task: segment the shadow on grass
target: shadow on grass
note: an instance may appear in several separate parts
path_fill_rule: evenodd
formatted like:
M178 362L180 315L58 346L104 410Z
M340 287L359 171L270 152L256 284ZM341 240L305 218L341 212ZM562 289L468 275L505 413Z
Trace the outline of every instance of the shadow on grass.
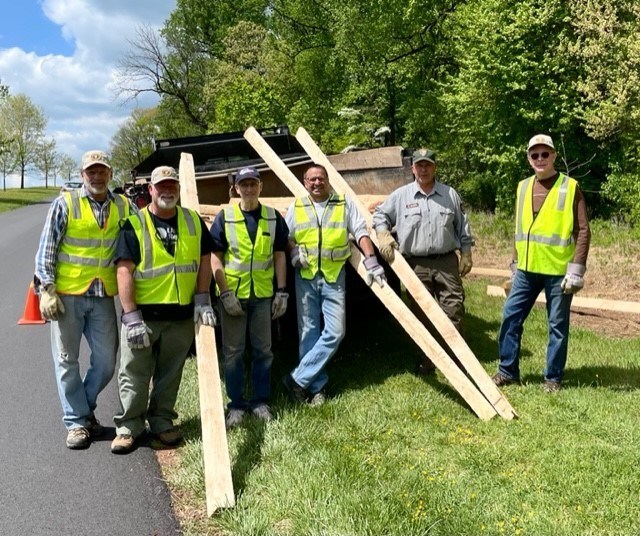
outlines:
M631 368L604 365L602 366L592 366L573 368L567 366L563 383L563 389L569 389L607 388L615 391L629 392L640 389L640 369L635 367ZM522 378L524 383L542 383L545 377L541 374L528 374Z

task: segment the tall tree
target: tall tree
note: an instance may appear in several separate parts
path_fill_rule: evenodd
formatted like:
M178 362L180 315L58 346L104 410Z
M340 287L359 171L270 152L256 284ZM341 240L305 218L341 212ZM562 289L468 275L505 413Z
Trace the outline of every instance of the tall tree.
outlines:
M34 158L34 167L44 176L45 184L45 188L48 188L49 177L54 178L54 186L55 184L55 180L58 155L56 151L56 143L54 139L50 139L42 138L39 143Z
M57 164L57 172L64 181L70 181L73 175L79 174L79 166L77 162L70 155L66 154L60 154Z

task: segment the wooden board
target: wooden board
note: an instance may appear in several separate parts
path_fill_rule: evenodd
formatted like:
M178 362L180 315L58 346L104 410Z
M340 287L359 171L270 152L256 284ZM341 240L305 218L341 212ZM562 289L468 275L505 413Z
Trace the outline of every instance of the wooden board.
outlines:
M517 414L504 395L492 380L457 330L435 300L421 282L402 255L396 254L395 259L390 265L408 291L420 306L434 326L465 368L482 393L501 416L506 419L513 419ZM314 162L324 165L327 169L332 187L338 193L348 195L354 199L367 223L371 227L372 217L346 182L304 129L299 128L295 137ZM373 231L371 237L377 247L377 238Z
M601 299L584 297L577 295L572 298L571 309L592 309L603 310L631 314L640 314L640 303L624 301ZM487 286L487 295L497 297L506 297L506 292L501 286ZM544 294L540 294L535 301L543 304L547 302Z
M399 146L388 147L364 150L332 155L329 158L332 164L336 169L341 171L374 169L387 168L403 168L402 153L403 148Z
M484 420L488 420L496 414L496 410L478 390L465 374L460 370L423 325L413 314L399 296L387 285L381 288L376 283L369 287L389 310L411 337L430 358L477 415ZM243 135L256 151L296 197L303 197L309 194L304 187L254 128L250 127ZM366 281L366 271L362 262L362 255L355 245L351 244L351 256L349 261L361 277Z
M233 507L235 502L230 461L225 424L222 390L219 372L215 333L214 327L202 325L200 320L196 326L196 347L202 436L207 512L210 517L217 509ZM192 155L182 152L179 170L182 206L186 208L199 209L195 179L195 172Z

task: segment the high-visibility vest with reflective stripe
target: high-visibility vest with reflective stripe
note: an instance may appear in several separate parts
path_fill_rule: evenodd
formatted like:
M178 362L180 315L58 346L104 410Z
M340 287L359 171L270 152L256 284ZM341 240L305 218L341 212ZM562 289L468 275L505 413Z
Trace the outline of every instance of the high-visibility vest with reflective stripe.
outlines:
M68 208L68 221L65 234L61 241L57 256L56 271L56 289L60 294L82 295L88 290L95 279L102 280L107 296L113 296L117 294L116 268L113 262L115 244L120 228L120 222L130 215L128 202L124 196L116 194L109 207L109 215L105 222L104 227L100 228L87 197L80 196L80 190L63 194Z
M140 244L141 258L133 273L135 284L135 298L137 304L172 304L187 305L191 303L196 290L200 260L202 227L196 211L177 206L177 239L174 256L169 254L157 234L153 219L147 207L129 218Z
M262 205L254 242L252 243L246 227L245 218L238 204L224 209L225 227L225 235L229 246L224 255L224 265L225 275L229 288L234 291L237 297L241 299L248 299L251 295L252 288L255 296L259 298L267 298L273 296L273 281L274 275L273 252L276 229L276 214L273 208Z
M525 271L549 275L564 275L568 263L572 261L575 253L575 241L573 236L574 222L573 207L577 182L561 173L545 199L535 219L533 212L533 189L535 177L531 177L520 182L517 193L515 244L518 257L518 268Z
M348 227L345 198L341 195L331 194L323 213L322 222L319 222L315 208L311 199L307 197L296 199L294 213L294 239L297 244L305 246L308 254L309 267L301 269L300 273L303 279L312 280L319 270L322 274L325 280L332 283L336 281L345 262L350 257L350 250L348 240Z

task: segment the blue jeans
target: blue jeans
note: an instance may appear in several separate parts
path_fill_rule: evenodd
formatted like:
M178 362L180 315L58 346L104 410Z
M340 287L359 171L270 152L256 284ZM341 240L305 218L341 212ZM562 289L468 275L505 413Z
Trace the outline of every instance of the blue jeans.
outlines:
M244 316L232 316L227 314L223 306L219 307L221 320L225 383L227 394L230 400L228 409L251 409L268 402L270 394L270 379L273 356L271 348L271 298L254 298L240 301L245 312ZM250 401L245 400L245 395L244 357L248 337L251 353L251 379L252 391Z
M89 417L94 414L98 396L114 375L118 345L117 320L113 298L60 295L65 308L65 313L59 315L58 320L51 322L51 345L58 392L63 411L63 422L68 430L87 426ZM79 362L80 344L84 334L90 349L89 364L83 379L81 376Z
M512 287L503 309L503 317L498 339L500 363L499 372L511 379L520 379L519 362L523 325L531 310L539 293L545 291L549 338L547 348L545 380L561 382L567 358L569 334L570 307L573 295L564 294L561 287L562 276L550 276L517 270Z
M340 343L345 335L346 324L345 303L345 270L343 267L336 282L328 283L319 272L312 280L305 280L300 276L300 272L296 270L295 279L296 298L299 338L299 348L300 362L291 375L295 382L313 395L321 390L326 384L329 378L324 368L336 352Z

